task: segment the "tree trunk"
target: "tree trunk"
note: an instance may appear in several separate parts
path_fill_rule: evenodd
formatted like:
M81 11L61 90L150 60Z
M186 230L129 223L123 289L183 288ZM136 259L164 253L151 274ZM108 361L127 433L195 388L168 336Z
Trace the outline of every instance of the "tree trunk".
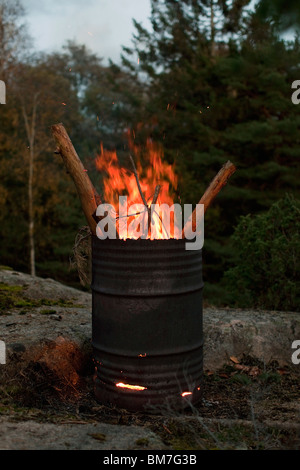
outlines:
M32 276L36 276L35 259L35 245L34 222L34 209L33 186L34 163L35 149L35 139L36 123L37 101L39 93L34 94L31 122L30 125L24 102L23 102L22 106L22 110L25 126L28 141L29 145L29 158L28 181L28 228L29 248L30 272Z
M29 230L28 234L29 238L30 262L30 272L32 276L36 276L35 261L35 251L34 228L34 213L33 190L33 180L34 158L34 148L30 145L29 169L28 190L28 204L29 226Z

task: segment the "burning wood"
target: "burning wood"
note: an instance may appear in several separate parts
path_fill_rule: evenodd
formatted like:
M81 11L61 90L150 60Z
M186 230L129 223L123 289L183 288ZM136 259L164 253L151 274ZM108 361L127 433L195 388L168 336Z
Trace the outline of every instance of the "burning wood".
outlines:
M98 206L101 202L100 196L98 194L89 178L85 169L75 150L71 141L63 125L61 124L51 126L53 136L58 146L56 153L60 154L67 170L73 180L79 196L84 214L91 231L95 236L96 232L96 221L94 217Z
M151 236L151 222L155 223L154 222L153 219L153 215L151 212L151 205L155 206L162 186L158 185L156 186L152 202L149 207L142 191L138 175L134 161L131 155L130 156L130 160L132 164L133 170L135 176L138 189L142 200L145 207L145 211L147 211L148 215L148 227L147 231L149 236Z
M170 238L163 228L163 218L154 208L151 212L151 207L164 205L168 208L174 204L171 195L172 189L177 190L177 178L173 166L163 161L161 147L149 140L143 150L135 145L129 137L129 146L131 153L135 158L131 157L132 172L120 165L116 151L107 151L101 145L101 153L96 160L96 166L103 176L103 192L105 201L112 206L117 215L118 231L120 239L137 238L159 239ZM141 157L145 151L149 162L147 169L143 169L141 163ZM171 217L173 225L173 215L162 206L161 210L167 212L166 217ZM127 195L121 202L119 195ZM182 232L180 227L178 235Z
M204 214L206 211L220 191L226 184L231 175L236 171L236 168L229 160L221 169L212 181L200 200L198 204L204 204ZM192 225L192 229L195 233L197 226L199 222L196 217L196 211L194 211L191 218L186 224L184 228L182 234L183 239L185 234L191 229L190 225Z
M112 152L104 152L102 147L102 154L97 158L96 163L98 170L108 173L108 177L104 177L104 187L105 199L116 208L116 200L124 189L128 191L130 204L136 203L138 197L141 198L148 216L148 238L164 238L163 232L163 219L154 211L159 220L154 224L151 206L155 206L157 202L163 202L171 207L173 202L169 194L169 180L176 190L177 180L172 167L164 164L161 160L160 153L153 145L148 143L147 148L151 158L151 165L147 171L147 178L140 181L135 163L130 155L133 172L132 178L125 170L119 167L116 154ZM68 172L71 176L76 187L87 222L92 234L96 236L97 220L96 213L98 205L102 204L101 199L89 178L79 158L63 125L58 124L52 126L52 134L58 146L56 153L61 155ZM236 171L236 168L229 160L214 178L198 203L204 205L204 214L232 174ZM196 234L196 229L200 222L199 217L203 217L202 212L199 216L195 210L182 231L181 237L185 239L185 234L192 232ZM151 223L156 229L154 236L150 229ZM155 186L155 181L159 180L160 184ZM148 204L149 199L152 199L152 203ZM181 228L177 237L180 238ZM135 182L137 191L133 188ZM127 214L127 218L132 217Z

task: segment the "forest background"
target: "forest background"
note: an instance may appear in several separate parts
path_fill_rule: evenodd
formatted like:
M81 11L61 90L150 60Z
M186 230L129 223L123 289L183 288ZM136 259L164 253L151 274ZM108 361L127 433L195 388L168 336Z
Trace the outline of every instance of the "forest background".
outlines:
M95 160L101 145L108 150L116 149L121 162L129 167L127 129L135 136L135 142L143 147L149 138L163 147L165 160L175 165L179 180L176 196L181 203L197 203L211 180L228 159L238 168L205 216L205 242L203 251L204 301L210 305L291 310L299 309L299 242L300 214L299 191L300 107L292 101L292 95L298 97L294 82L300 79L300 45L298 35L300 12L297 1L203 0L151 0L151 29L147 30L134 19L132 42L123 46L120 63L103 64L101 57L74 41L68 41L58 52L37 53L26 25L26 14L18 0L0 0L0 79L6 83L7 103L0 106L0 265L44 277L50 277L81 289L77 271L69 266L76 235L85 222L75 188L55 151L50 126L62 121L97 190L101 193L101 175L96 171ZM292 32L286 40L286 31Z

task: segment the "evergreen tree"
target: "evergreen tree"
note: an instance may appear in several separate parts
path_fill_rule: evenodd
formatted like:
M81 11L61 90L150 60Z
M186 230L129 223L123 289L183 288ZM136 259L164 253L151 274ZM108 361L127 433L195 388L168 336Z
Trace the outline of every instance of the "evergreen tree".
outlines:
M300 223L300 201L287 194L283 198L273 204L267 212L254 216L249 216L242 217L232 237L232 241L236 256L236 264L226 272L224 277L229 305L247 308L259 308L273 310L298 311L300 306L299 285L299 261L300 241L299 237Z
M166 159L175 162L181 177L180 197L183 202L198 202L207 185L223 163L230 158L239 169L207 213L205 224L205 275L207 284L218 282L232 255L227 241L239 217L248 213L264 211L286 191L297 192L298 170L297 154L299 146L300 108L291 103L291 83L300 76L299 63L299 41L287 43L280 39L271 23L262 21L255 11L249 12L247 1L220 2L163 0L153 0L151 17L152 31L147 31L140 23L134 22L136 31L131 48L124 48L123 63L134 79L142 81L146 91L143 101L137 110L138 119L143 115L144 134L164 144ZM218 33L212 34L212 22ZM132 123L138 125L133 115Z

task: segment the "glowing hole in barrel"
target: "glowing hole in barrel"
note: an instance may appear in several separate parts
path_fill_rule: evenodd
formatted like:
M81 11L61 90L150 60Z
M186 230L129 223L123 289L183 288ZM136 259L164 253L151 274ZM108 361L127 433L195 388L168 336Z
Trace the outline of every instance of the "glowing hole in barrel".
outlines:
M132 385L121 383L117 383L116 386L120 388L124 388L137 391L142 391L147 389L148 388L136 385Z
M183 397L187 396L192 395L192 392L184 392L180 395Z

